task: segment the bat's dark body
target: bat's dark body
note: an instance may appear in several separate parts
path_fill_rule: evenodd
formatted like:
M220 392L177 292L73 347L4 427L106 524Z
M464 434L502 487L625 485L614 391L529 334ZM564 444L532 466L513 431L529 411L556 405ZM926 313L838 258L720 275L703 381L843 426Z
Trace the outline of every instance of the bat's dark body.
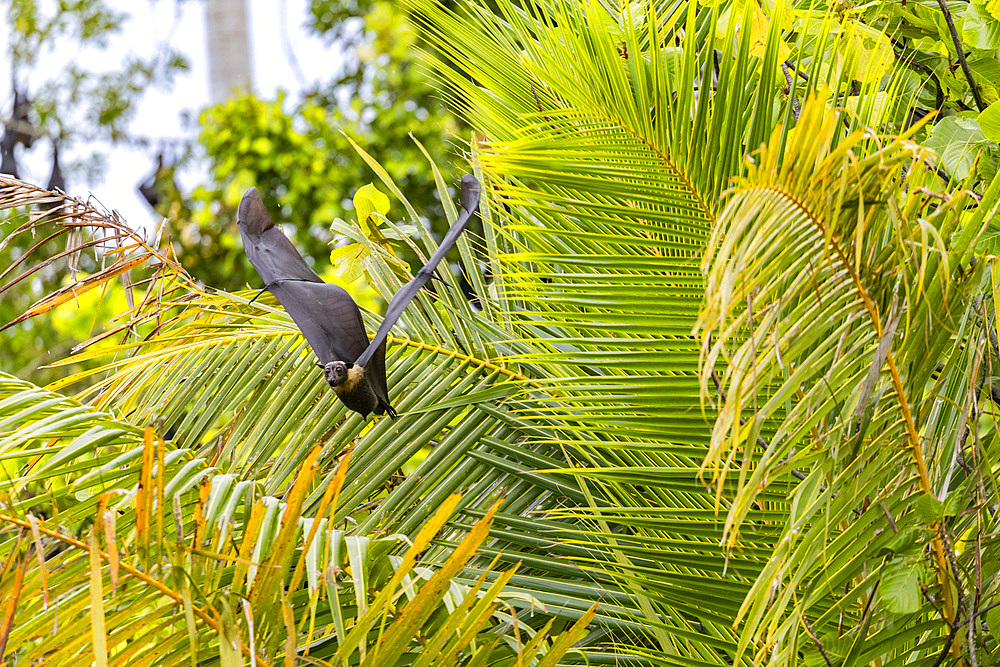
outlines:
M268 289L286 309L317 355L327 381L347 407L366 416L370 413L396 415L389 401L385 365L386 338L407 305L427 281L446 252L456 241L479 204L481 186L474 177L467 174L462 178L461 211L456 222L449 230L436 252L412 280L402 287L390 301L385 317L374 338L369 341L358 306L346 291L337 286L324 283L308 265L288 239L273 223L255 189L246 192L239 207L238 222L246 253Z

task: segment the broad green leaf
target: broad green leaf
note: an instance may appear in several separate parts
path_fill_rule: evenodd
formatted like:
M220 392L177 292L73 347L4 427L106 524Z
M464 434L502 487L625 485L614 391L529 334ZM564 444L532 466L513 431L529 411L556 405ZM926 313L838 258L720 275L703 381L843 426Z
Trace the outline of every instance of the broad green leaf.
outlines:
M980 113L977 119L980 129L987 140L997 143L1000 142L1000 102L993 102L987 109Z
M950 116L940 120L934 127L925 143L926 147L936 152L940 158L942 165L954 178L961 180L967 177L975 164L977 157L987 146L987 140L976 119Z
M883 574L879 590L879 594L886 603L888 610L897 614L909 614L917 612L921 607L921 596L920 587L923 570L923 565L919 558L912 557L903 559L894 559L883 568Z
M896 59L889 38L882 32L856 20L846 20L838 35L837 44L837 51L841 61L841 66L850 79L856 79L863 82L872 82L877 81L890 71Z
M735 32L738 36L743 27L744 19L749 27L750 55L761 60L764 59L773 14L769 15L757 2L747 2L739 0L724 9L715 25L715 45L721 50L725 50L730 21L736 20ZM790 53L790 48L784 41L779 39L778 56L780 60L787 60ZM788 22L790 9L783 5L777 9L784 12L784 23Z
M330 259L334 266L337 275L346 282L353 282L364 276L364 265L363 260L370 255L368 248L359 243L350 243L334 248L330 253Z
M929 525L941 519L944 514L944 504L938 499L932 495L927 493L919 495L914 505L914 510L922 522Z
M960 27L963 40L967 45L977 49L995 49L1000 48L1000 17L996 14L999 4L994 0L986 2L979 0L974 0L969 3Z
M994 640L1000 642L1000 605L986 612L985 616L987 625Z
M376 188L372 182L357 190L353 200L358 219L358 223L367 235L371 235L373 229L378 228L378 220L388 212L390 205L388 197ZM374 214L376 220L371 220Z

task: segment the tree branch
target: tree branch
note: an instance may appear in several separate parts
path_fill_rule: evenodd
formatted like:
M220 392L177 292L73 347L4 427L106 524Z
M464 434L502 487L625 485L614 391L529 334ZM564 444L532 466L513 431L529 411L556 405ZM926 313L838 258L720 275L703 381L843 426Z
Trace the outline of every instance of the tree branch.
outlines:
M792 110L794 119L798 122L801 110L800 108L799 101L794 89L794 80L787 64L783 62L781 65L782 70L786 79L788 90L788 94L792 102Z
M956 51L959 62L963 72L970 86L971 91L977 107L980 112L984 111L987 108L982 99L965 56L954 22L948 9L945 0L937 0L939 6L947 23Z
M939 535L951 567L957 591L955 617L950 624L951 628L946 642L933 667L939 667L947 657L962 625L959 621L963 611L962 601L964 594L960 578L960 571L956 561L955 556L943 524L939 523L938 528ZM947 585L946 581L942 584Z

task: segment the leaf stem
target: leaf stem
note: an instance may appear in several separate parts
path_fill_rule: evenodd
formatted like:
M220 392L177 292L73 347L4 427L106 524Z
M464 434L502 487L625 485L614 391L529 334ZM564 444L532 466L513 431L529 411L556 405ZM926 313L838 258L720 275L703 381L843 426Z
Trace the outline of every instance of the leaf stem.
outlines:
M386 339L394 343L440 354L486 368L508 376L512 379L519 380L530 386L544 391L548 391L543 385L517 372L483 359L478 358L439 346L434 346L407 338L402 338L390 335Z

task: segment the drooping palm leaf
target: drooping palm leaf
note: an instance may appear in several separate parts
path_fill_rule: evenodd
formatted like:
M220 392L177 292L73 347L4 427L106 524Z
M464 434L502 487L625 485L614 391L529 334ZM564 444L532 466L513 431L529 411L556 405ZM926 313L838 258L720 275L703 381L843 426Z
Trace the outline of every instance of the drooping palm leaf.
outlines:
M843 621L834 617L876 595L862 606L877 619L857 617L875 637L938 620L937 630L920 642L892 647L899 654L935 658L948 623L958 621L963 585L952 570L953 552L941 536L945 516L969 505L961 499L950 512L929 510L950 498L946 479L956 471L956 464L942 465L944 457L965 456L955 446L969 430L967 393L979 370L961 361L963 347L975 344L971 325L986 313L970 293L981 285L984 263L975 256L975 243L998 204L999 180L977 203L968 191L941 198L926 187L937 177L925 169L921 149L903 136L872 147L873 132L857 132L838 144L831 143L840 120L819 98L810 102L780 154L777 133L728 202L705 258L709 265L708 304L702 320L704 347L703 392L716 394L708 373L726 359L721 385L728 398L716 421L706 467L718 481L737 475L739 488L727 518L728 543L733 546L759 491L793 467L813 470L793 496L796 508L783 531L782 547L772 558L740 611L747 619L746 642L755 637L787 648L804 629L797 616L819 616L813 627L822 634ZM908 568L914 573L908 593L915 596L918 579L936 580L941 616L912 614L906 622L887 623L885 611L917 611L920 605L899 603L898 580ZM742 453L775 415L782 419L753 465ZM806 583L845 594L838 604L799 591ZM918 576L920 546L927 550L934 577ZM867 565L874 573L859 581L855 576ZM859 535L882 535L858 546ZM755 417L743 427L741 414Z
M771 531L762 531L758 546L748 537L747 552L727 567L719 526L712 526L713 501L695 477L708 433L697 395L698 343L691 335L704 289L699 263L716 212L714 202L746 150L743 142L771 131L771 101L752 97L759 66L731 32L714 91L706 85L715 64L711 51L700 47L698 35L717 15L677 4L676 13L645 5L633 15L610 16L599 4L555 3L533 13L506 9L501 20L476 7L450 17L430 3L414 3L435 45L450 62L435 67L457 99L469 104L468 119L486 139L479 144L479 159L502 208L497 214L499 297L510 325L536 344L516 357L537 369L556 397L520 410L521 421L537 421L536 438L570 453L561 463L579 468L578 484L591 509L562 514L589 528L587 540L600 539L605 555L584 557L607 585L632 592L659 660L684 655L695 664L720 664L737 641L729 622L771 546ZM725 574L725 586L707 590L704 578Z
M533 642L503 642L504 634L488 631L511 599L504 589L515 569L496 576L491 566L466 588L454 577L483 544L500 500L472 527L445 569L435 573L417 560L460 502L456 494L426 521L402 561L391 556L406 538L372 539L333 528L350 456L343 457L317 508L304 516L304 505L318 467L319 445L311 451L284 499L257 496L250 484L218 471L188 450L169 448L150 428L140 429L100 411L10 377L0 375L0 462L18 465L19 475L0 485L4 497L18 497L0 511L0 540L7 562L0 587L4 594L3 655L20 661L129 663L140 658L181 665L228 650L266 666L269 656L302 654L317 660L380 648L395 655L429 659L415 636L428 637L431 645L445 646L461 665L478 658L558 659L582 637L597 608L594 604L562 635L551 623L536 633L528 623L511 619L521 632L535 636ZM379 664L373 651L361 664ZM38 494L40 483L47 486L49 498ZM75 494L76 502L66 502L66 489Z
M351 520L358 535L398 532L413 535L455 489L464 489L461 507L475 515L505 496L508 523L527 511L558 505L565 496L557 475L539 475L513 458L509 464L494 466L494 450L511 459L507 442L520 440L518 422L501 403L532 386L530 380L503 364L485 347L468 305L451 283L436 288L439 296L459 305L450 313L423 296L404 320L412 338L398 339L390 362L392 381L402 416L398 422L383 419L369 429L360 419L344 421L343 409L320 379L302 338L285 313L268 304L202 289L176 266L160 260L167 269L152 277L146 295L127 316L129 337L119 345L86 351L74 360L103 361L104 365L64 378L56 387L92 380L80 396L132 426L133 434L149 423L167 437L162 498L180 512L174 518L196 532L210 559L225 558L226 540L240 540L253 547L244 557L260 563L277 538L277 495L293 494L290 483L317 443L326 445L317 455L321 481L304 501L303 511L318 511L344 449L354 446L355 454L342 497L332 521ZM45 433L45 455L57 454L56 443L84 457L58 476L65 485L53 488L49 472L37 477L31 467L14 484L41 490L71 509L78 522L92 516L107 489L134 490L154 463L142 460L143 448L112 440L104 457L91 436L60 432ZM554 610L569 609L569 618L584 618L604 591L583 587L569 594L554 588L544 602ZM444 561L466 524L457 522L445 541L426 554L427 562ZM178 565L209 591L227 578L218 567L194 576L187 565ZM138 509L120 519L124 533L149 531ZM91 501L74 504L65 496L83 479ZM29 442L15 429L11 455L20 462L26 455L20 448ZM399 279L373 254L380 275L391 276L386 289L399 288ZM236 608L223 632L246 632ZM394 482L404 464L416 470L402 485ZM523 595L513 603L530 609L539 602ZM154 261L163 257L146 245L141 248ZM274 624L257 630L276 637ZM492 581L499 573L486 571L481 575ZM267 508L256 525L252 515ZM472 577L486 564L477 560ZM561 569L581 575L571 564ZM35 429L33 420L19 428Z

